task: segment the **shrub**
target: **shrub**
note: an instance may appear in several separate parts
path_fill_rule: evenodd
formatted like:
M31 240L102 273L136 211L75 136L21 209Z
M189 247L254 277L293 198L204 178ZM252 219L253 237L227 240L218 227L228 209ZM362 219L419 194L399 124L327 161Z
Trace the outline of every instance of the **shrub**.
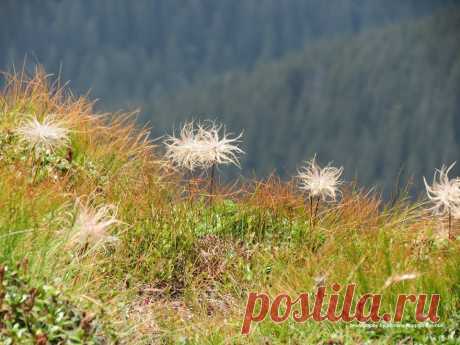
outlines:
M29 277L16 271L12 271L7 267L0 267L0 343L5 345L16 344L26 345L71 344L84 344L90 345L116 343L115 337L102 327L102 324L98 322L95 315L81 310L64 298L59 290L49 285L42 285L38 287L31 286ZM106 335L101 334L106 331Z

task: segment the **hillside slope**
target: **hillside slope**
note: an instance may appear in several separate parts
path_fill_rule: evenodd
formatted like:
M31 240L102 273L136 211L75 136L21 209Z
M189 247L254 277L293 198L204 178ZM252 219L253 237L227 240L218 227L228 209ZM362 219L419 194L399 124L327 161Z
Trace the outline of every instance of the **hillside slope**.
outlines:
M215 345L304 344L458 344L460 328L460 257L459 224L427 212L425 205L401 198L385 206L377 195L339 178L323 182L313 208L313 190L300 190L298 183L284 182L274 177L268 180L253 180L229 189L216 185L212 199L204 182L172 171L171 166L146 137L147 131L136 129L129 117L97 114L88 99L74 97L57 83L52 83L43 71L30 78L24 75L8 76L6 88L0 92L0 280L0 344L148 345L157 344ZM356 299L369 293L382 295L381 311L376 316L395 315L399 294L435 294L441 296L438 314L441 327L420 326L415 304L408 303L403 319L393 319L408 326L364 328L359 317L351 323L309 319L300 324L291 319L281 323L271 322L268 315L263 322L253 324L249 335L241 335L248 295L252 292L265 292L271 296L287 292L295 299L299 293L313 293L323 285L329 302L339 286L343 297L346 284L356 283ZM339 198L320 200L320 196L332 191ZM21 272L21 280L15 273L16 266Z
M147 113L155 126L162 128L168 125L168 119L217 117L236 131L244 129L248 155L243 165L248 173L255 170L257 174L268 174L273 168L284 174L292 174L300 160L308 158L317 152L323 161L333 160L344 165L349 177L357 176L360 182L367 184L379 183L386 187L392 186L401 167L407 174L416 174L417 181L441 163L459 159L460 148L460 7L453 7L429 18L414 22L343 39L306 46L302 53L291 55L277 62L259 65L252 73L236 72L195 85L177 94L158 100Z

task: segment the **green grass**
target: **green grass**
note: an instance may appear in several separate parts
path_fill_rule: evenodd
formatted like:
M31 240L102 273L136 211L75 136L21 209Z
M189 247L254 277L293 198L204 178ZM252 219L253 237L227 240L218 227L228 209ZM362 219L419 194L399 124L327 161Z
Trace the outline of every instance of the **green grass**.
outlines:
M390 343L457 344L459 336L460 261L458 241L437 240L439 221L429 216L421 203L402 199L392 205L386 205L375 195L367 193L350 184L344 187L342 199L338 203L321 205L317 225L311 229L309 207L292 182L283 182L273 177L265 181L251 181L229 192L223 186L211 206L207 200L204 186L186 197L187 184L179 173L170 170L161 159L160 149L143 140L146 131L137 131L128 117L94 116L90 101L72 98L65 90L50 86L43 73L39 73L29 80L24 75L10 76L8 85L0 97L0 263L13 267L24 259L28 259L31 284L48 284L57 287L77 303L96 312L101 322L116 329L121 344L386 344ZM386 328L365 329L353 324L308 321L300 325L290 320L280 325L267 321L253 325L253 331L247 337L240 334L247 295L249 291L264 291L273 296L284 291L296 297L299 293L313 291L316 277L324 274L327 285L357 283L358 294L370 292L383 294L382 310L392 311L399 293L441 293L440 315L443 328ZM72 130L71 138L72 162L66 160L66 148L32 160L30 150L20 144L15 132L24 114L59 114ZM77 200L91 207L112 204L118 208L116 218L121 221L110 228L111 234L118 237L116 244L93 249L72 247L68 242L79 211ZM418 278L383 287L390 276L417 271ZM404 321L414 324L413 316Z

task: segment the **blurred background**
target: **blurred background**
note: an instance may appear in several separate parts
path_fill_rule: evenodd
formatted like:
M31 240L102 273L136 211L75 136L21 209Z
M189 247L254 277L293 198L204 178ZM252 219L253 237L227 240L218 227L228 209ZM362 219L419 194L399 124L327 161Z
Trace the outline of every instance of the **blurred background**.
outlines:
M274 171L286 178L293 174L302 162L317 153L320 161L343 165L348 179L355 178L362 184L392 191L398 183L404 184L412 177L416 187L421 185L421 176L431 176L435 168L460 158L460 2L450 0L109 0L0 0L0 70L21 69L25 60L28 69L33 70L35 63L44 65L48 73L59 74L77 95L89 92L91 98L98 99L97 110L104 111L140 109L139 122L151 124L153 139L170 132L188 119L215 119L227 125L227 130L236 133L244 130L244 148L247 153L242 162L242 171L227 173L263 177Z

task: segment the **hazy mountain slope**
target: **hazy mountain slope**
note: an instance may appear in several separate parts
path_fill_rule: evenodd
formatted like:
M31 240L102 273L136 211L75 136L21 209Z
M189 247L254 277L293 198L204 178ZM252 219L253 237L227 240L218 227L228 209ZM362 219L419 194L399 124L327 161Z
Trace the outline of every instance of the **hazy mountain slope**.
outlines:
M281 172L292 173L301 160L310 157L317 151L322 162L332 160L345 166L349 178L357 174L360 181L370 184L382 181L387 187L393 184L401 165L418 177L429 173L442 162L459 159L460 142L460 7L452 7L449 11L441 12L430 18L360 35L353 38L308 45L302 53L287 57L278 62L258 66L253 73L236 72L214 80L194 85L184 92L156 102L151 112L153 124L164 127L173 119L184 119L190 117L217 117L236 131L244 128L247 159L243 164L247 173L254 169L258 174L267 173L276 168Z
M118 0L59 0L25 1L3 0L0 5L0 68L8 68L12 62L21 65L26 53L31 63L41 62L49 73L57 73L62 65L62 79L71 81L73 89L78 92L85 92L91 88L92 97L102 98L103 105L113 108L130 103L137 106L150 103L165 89L172 90L198 79L234 68L250 68L259 61L279 58L289 52L301 48L305 43L346 33L360 32L376 26L430 13L433 9L454 2L450 0L391 0L379 1L357 0L291 0L287 1L271 0L193 0L138 0L134 1Z

